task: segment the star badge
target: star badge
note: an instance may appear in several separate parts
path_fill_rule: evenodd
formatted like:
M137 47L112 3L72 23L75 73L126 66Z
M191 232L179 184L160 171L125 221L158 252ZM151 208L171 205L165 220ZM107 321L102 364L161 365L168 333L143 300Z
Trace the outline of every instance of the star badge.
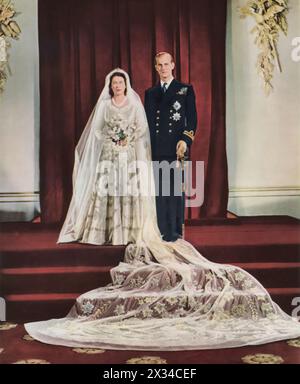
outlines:
M181 107L181 104L177 101L173 104L173 108L176 110L174 111L178 111Z
M172 119L175 121L179 121L181 118L181 116L179 112L177 112L173 114Z

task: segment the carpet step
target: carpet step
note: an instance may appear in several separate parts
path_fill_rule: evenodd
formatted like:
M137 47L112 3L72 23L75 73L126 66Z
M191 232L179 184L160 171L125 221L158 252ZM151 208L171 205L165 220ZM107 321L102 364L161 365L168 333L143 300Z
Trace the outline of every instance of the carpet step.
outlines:
M5 292L8 315L12 321L20 319L25 321L45 319L65 316L78 295L111 282L109 270L123 260L125 246L96 246L76 243L56 244L61 226L29 223L0 223L0 267L1 271L0 296ZM192 243L204 257L214 262L225 264L234 264L246 270L260 281L263 286L268 287L275 301L290 313L292 309L292 299L300 296L299 286L300 240L300 221L287 216L258 216L256 217L242 217L235 219L203 219L192 221L185 228L186 240Z
M234 218L229 219L226 217L216 217L193 219L185 219L185 226L207 226L212 225L210 226L221 225L236 225L238 226L248 224L265 224L270 225L287 224L300 225L300 220L294 217L286 215L259 215L255 216L238 216Z
M300 262L300 240L299 243L291 244L271 244L249 245L236 245L232 246L228 245L197 245L197 243L193 244L200 253L209 260L215 262L222 263L253 262L253 263L260 262Z
M21 323L25 322L46 320L48 319L65 317L72 307L76 299L81 294L73 293L67 293L63 294L59 293L53 293L51 294L31 294L9 295L5 297L6 303L6 320L8 321Z
M51 294L30 294L10 295L6 296L7 317L6 320L8 321L20 323L25 322L46 320L48 319L65 317L72 307L79 293L55 293ZM268 290L272 298L284 311L290 315L292 315L293 310L295 310L295 302L293 306L293 300L298 297L300 297L300 288L273 288Z
M41 267L62 266L66 265L71 266L78 266L82 265L93 266L117 265L124 257L125 246L92 246L78 245L78 247L60 248L32 250L7 250L1 251L0 268L12 268L20 266L25 267ZM252 245L200 245L194 244L199 253L211 261L220 263L251 262L300 262L300 244Z
M300 319L300 290L299 286L296 288L271 288L267 289L273 300L287 313L292 316L296 316Z
M4 296L8 294L52 293L53 292L61 293L70 292L85 292L111 283L110 271L112 267L110 266L99 266L95 267L85 266L75 266L71 267L66 266L62 267L25 268L18 268L4 269L0 270L0 274L2 275L2 291Z
M110 270L112 266L72 266L59 267L25 268L9 268L0 270L2 285L1 289L2 295L11 294L31 293L72 292L85 292L111 283ZM247 271L252 275L265 287L289 287L300 286L299 272L300 270L300 263L234 263L230 265L235 265Z
M64 245L46 249L14 250L3 250L1 253L0 268L12 268L20 266L24 267L65 266L63 265L74 266L86 265L89 266L95 266L116 265L123 260L124 254L125 246L90 246L86 245L72 244L72 246L67 247Z
M234 265L245 270L257 279L265 288L278 287L295 287L300 286L300 262L296 263L233 263L230 265Z

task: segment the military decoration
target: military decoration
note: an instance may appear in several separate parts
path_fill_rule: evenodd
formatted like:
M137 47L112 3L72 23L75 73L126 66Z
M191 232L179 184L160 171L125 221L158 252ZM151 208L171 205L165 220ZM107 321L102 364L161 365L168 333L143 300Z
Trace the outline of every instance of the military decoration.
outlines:
M179 95L186 95L187 93L188 87L183 87L176 93Z
M179 112L176 112L172 115L172 119L175 121L179 121L181 118L181 116Z
M181 107L181 104L177 101L173 104L173 108L176 110L174 111L178 111Z

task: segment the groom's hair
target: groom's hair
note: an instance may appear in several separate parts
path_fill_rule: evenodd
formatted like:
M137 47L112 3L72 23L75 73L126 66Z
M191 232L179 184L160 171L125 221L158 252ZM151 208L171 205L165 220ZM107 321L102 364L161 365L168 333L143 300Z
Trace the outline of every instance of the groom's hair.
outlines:
M121 72L117 72L117 71L111 74L113 75L110 76L109 85L109 92L111 97L115 96L114 95L111 85L112 85L112 81L114 77L119 76L117 77L122 77L124 79L125 85L125 89L124 93L126 96L127 92L127 85L126 76Z
M171 62L175 63L173 56L168 52L164 52L165 51L161 52L158 52L155 56L154 61L154 65L157 65L157 59L162 56L165 55L169 55L171 59Z

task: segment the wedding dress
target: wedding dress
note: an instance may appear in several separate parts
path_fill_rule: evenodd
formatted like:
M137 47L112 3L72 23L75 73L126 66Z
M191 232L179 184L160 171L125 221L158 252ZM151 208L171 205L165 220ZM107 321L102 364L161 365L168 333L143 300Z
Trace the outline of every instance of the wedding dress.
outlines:
M260 283L247 272L235 266L213 263L205 258L189 243L182 239L172 242L163 241L157 227L150 140L146 117L141 101L131 87L127 73L117 68L126 75L127 83L127 104L122 111L114 110L108 91L109 78L113 71L107 77L105 86L77 147L73 177L73 195L69 210L59 238L59 242L79 240L101 243L107 240L119 242L128 241L123 262L111 270L112 283L79 296L66 318L24 324L27 331L33 338L45 343L75 347L85 347L127 350L188 350L226 348L262 344L300 336L300 325L297 320L283 312ZM131 219L124 219L131 229L118 233L113 225L107 224L113 230L99 234L91 228L96 224L103 230L107 221L97 216L96 205L103 201L107 213L111 195L106 196L101 189L100 167L104 160L121 159L114 151L109 127L114 128L115 111L130 130L127 134L127 147L120 150L127 156L123 166L128 166L128 160L143 161L143 167L131 167L132 182L125 184L136 192L130 203L130 207L135 209ZM125 210L125 217L128 212L118 196L113 196L113 203ZM113 177L112 184L117 182Z
M139 218L139 213L140 209L138 196L124 196L120 193L112 197L108 192L104 197L101 191L101 185L102 179L101 164L108 161L114 169L113 178L110 183L115 186L123 187L126 182L126 190L138 190L138 182L137 177L123 177L123 175L127 176L127 170L136 158L136 152L135 145L139 131L132 123L136 117L135 112L135 106L128 102L122 106L118 106L114 104L113 99L105 101L104 114L105 126L103 150L101 152L97 166L95 184L83 229L80 242L101 245L99 244L109 243L113 245L126 244L134 241L137 236L137 232L141 230L141 224ZM116 122L122 130L123 137L126 137L126 145L121 145L117 144L118 137L114 130ZM106 169L106 173L109 174L109 169ZM115 136L115 142L111 139Z

